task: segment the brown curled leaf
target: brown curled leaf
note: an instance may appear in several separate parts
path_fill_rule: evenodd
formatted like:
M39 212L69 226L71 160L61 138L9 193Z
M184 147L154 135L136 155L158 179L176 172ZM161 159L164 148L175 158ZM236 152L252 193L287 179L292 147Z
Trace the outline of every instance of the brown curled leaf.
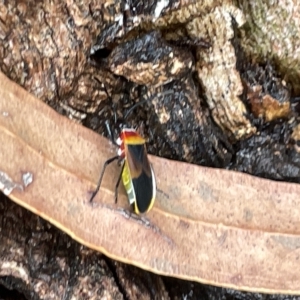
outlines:
M236 289L274 293L300 294L300 274L297 268L300 252L300 233L299 220L300 214L299 185L270 181L231 171L207 168L150 156L157 177L158 193L154 209L141 219L129 214L127 201L123 188L120 191L118 206L114 204L114 186L120 169L115 165L110 166L105 175L102 187L94 205L89 204L90 193L94 188L104 161L114 154L114 149L106 139L79 125L59 115L46 105L0 74L0 137L1 141L0 162L0 171L8 175L15 183L22 182L22 174L31 173L33 180L23 191L15 189L9 196L12 200L49 221L81 243L104 253L110 257L157 273Z

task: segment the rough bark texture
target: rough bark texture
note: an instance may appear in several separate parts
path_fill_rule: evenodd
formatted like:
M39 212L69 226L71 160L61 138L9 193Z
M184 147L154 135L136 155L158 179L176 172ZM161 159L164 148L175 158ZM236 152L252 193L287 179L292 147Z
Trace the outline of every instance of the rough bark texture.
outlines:
M300 59L300 44L299 33L300 11L299 2L295 1L285 0L270 1L266 0L254 1L246 1L236 1L237 5L241 8L245 15L247 21L243 30L242 46L247 55L258 61L264 62L269 61L273 61L283 76L286 81L292 83L294 95L299 95L300 89L299 81Z
M7 1L0 2L0 44L1 70L8 76L57 110L103 133L104 121L112 116L114 112L110 106L121 103L125 108L130 106L128 95L139 95L135 84L132 89L124 80L117 78L104 68L96 69L89 62L90 50L100 35L114 19L110 12L117 13L121 8L121 1L110 2L104 9L105 0L88 3L81 1ZM103 299L222 299L289 299L284 296L273 296L242 293L164 278L112 261L79 245L39 218L12 203L2 196L0 203L0 241L0 281L6 288L19 290L29 299ZM299 138L297 120L299 110L297 106L285 110L284 116L296 116L292 122L272 125L267 133L260 136L254 135L257 127L260 131L264 127L247 115L251 110L237 98L242 91L241 80L235 69L235 58L232 53L228 65L198 47L196 57L202 57L204 64L196 64L203 89L209 91L207 104L215 121L228 134L219 139L219 129L215 128L206 110L193 116L197 125L197 132L192 128L191 133L178 140L189 126L178 129L176 123L180 120L181 106L170 131L167 95L163 102L157 98L153 103L156 115L150 113L155 122L145 126L152 128L157 139L149 147L151 152L169 157L216 166L224 166L258 175L275 179L283 179L300 182L299 155L297 144ZM299 8L296 3L288 1L269 2L245 1L239 3L247 19L241 44L247 56L254 57L263 62L272 58L288 83L292 86L295 95L299 94ZM219 13L227 20L230 13L236 16L228 0L223 7L210 12L220 3L189 1L180 13L171 11L176 8L176 1L170 1L170 15L166 9L163 16L157 20L158 27L163 29L172 24L186 23L191 37L193 32L192 19L196 24L199 14L212 13L207 17L211 23L214 14ZM232 97L224 99L221 90L213 94L215 86L210 86L212 80L203 76L212 56L216 62L215 66L226 65L225 87L230 82L234 82L229 93ZM228 138L236 140L253 134L252 139L238 143L235 161L231 161ZM213 135L213 141L206 138L199 144L210 156L195 156L196 148L195 139L199 132L205 137ZM263 108L255 106L256 118L270 116L265 112L271 100ZM259 98L262 84L257 89L248 91L247 98L251 100ZM222 43L233 53L232 46L227 42L232 36L229 30L229 38ZM203 36L212 38L216 31L209 34L204 29ZM144 121L147 111L135 117ZM294 141L295 147L286 147L290 138ZM148 17L143 17L148 21L153 13L149 4ZM198 103L192 102L192 110L200 106L200 97ZM267 172L262 166L276 165ZM238 116L230 109L237 106ZM246 76L242 77L248 84L251 80ZM213 44L214 53L219 49ZM225 104L226 99L235 100ZM150 25L146 22L143 29ZM203 123L210 126L202 127ZM112 101L106 95L111 95ZM158 120L158 125L152 125ZM166 141L166 131L169 135Z

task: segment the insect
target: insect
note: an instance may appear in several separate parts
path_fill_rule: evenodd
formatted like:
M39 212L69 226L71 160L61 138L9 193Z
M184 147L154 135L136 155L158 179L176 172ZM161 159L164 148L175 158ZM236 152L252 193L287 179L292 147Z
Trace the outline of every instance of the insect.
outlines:
M156 195L156 181L153 169L148 159L145 144L145 138L144 140L135 129L129 128L122 128L118 139L113 143L119 146L118 155L111 158L106 161L103 166L96 190L94 191L90 201L91 203L99 191L106 167L115 160L119 159L119 162L122 166L120 174L115 187L115 203L117 203L118 189L121 179L122 179L128 198L130 205L133 205L136 214L145 213L149 211L153 206Z

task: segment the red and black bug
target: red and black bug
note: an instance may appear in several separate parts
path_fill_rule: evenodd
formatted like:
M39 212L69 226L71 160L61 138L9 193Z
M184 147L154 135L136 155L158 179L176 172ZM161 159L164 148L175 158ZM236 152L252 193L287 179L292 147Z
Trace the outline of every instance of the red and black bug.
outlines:
M154 203L156 194L156 183L153 169L148 159L145 144L145 140L139 135L137 131L131 128L123 128L118 139L117 139L116 143L119 147L118 151L118 155L109 159L105 162L96 188L90 200L92 203L94 196L98 193L106 167L112 162L119 159L122 165L121 172L116 184L115 196L115 200L117 203L117 195L121 177L128 196L129 203L134 206L134 210L136 214L145 213L151 209Z
M131 128L122 127L118 139L114 140L113 136L107 122L105 122L110 136L113 143L119 147L117 155L109 159L104 163L97 186L90 200L91 203L99 190L107 166L117 159L121 165L121 171L115 187L115 202L117 202L118 192L118 188L121 180L121 178L128 196L129 203L133 206L136 214L145 213L149 211L153 206L156 195L156 183L153 169L148 159L145 143L145 140L135 129ZM149 100L139 102L129 109L124 117L124 121L135 108Z

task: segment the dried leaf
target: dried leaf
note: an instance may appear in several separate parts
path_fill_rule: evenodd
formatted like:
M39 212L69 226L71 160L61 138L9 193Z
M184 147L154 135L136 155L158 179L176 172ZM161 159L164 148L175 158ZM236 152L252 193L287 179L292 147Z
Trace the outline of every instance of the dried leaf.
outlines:
M156 175L159 190L154 208L150 213L141 218L130 215L124 189L120 189L118 206L114 204L114 186L120 169L115 165L109 166L100 191L96 198L96 204L90 206L89 199L98 179L100 170L105 160L115 154L113 146L104 138L81 126L59 115L49 107L0 74L0 142L2 146L0 157L0 171L17 186L22 184L23 190L15 188L9 196L12 200L49 221L70 235L76 240L113 258L161 274L227 287L244 290L277 293L300 294L300 275L297 268L300 248L300 212L299 185L270 181L231 171L207 168L150 156ZM32 182L25 187L24 178L29 174Z

